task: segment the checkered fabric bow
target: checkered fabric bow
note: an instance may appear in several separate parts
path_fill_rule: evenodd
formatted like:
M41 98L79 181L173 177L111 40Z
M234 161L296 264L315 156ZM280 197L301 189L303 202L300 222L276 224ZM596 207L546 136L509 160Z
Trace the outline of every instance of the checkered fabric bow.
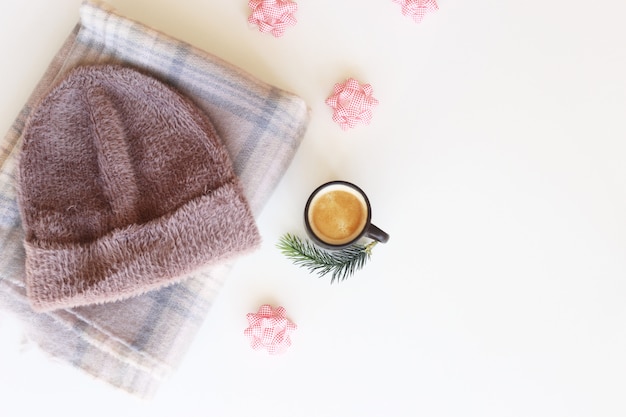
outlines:
M268 353L273 355L284 353L291 344L290 334L298 327L286 317L284 308L280 306L274 309L271 305L261 305L257 313L248 313L247 318L250 326L243 333L249 338L251 346L254 350L266 349Z
M250 0L248 4L252 11L251 15L248 18L248 22L258 26L259 30L264 33L269 32L275 37L279 37L283 35L287 27L295 25L297 22L294 15L298 8L297 3L287 0Z
M426 14L438 10L438 6L435 0L393 0L394 2L400 4L402 7L402 11L403 15L408 16L413 18L416 23L420 23L423 19Z
M378 100L371 95L373 91L370 84L360 84L355 78L349 78L343 83L339 83L335 84L332 95L326 99L326 104L333 108L333 120L339 124L343 130L354 127L359 123L369 124L372 117L372 110L374 106L378 105Z

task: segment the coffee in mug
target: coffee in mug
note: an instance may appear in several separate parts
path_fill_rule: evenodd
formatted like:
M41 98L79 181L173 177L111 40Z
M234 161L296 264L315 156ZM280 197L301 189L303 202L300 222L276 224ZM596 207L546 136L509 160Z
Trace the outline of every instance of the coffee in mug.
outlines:
M368 237L383 243L389 239L389 235L371 223L371 205L365 193L358 187L351 183L343 181L332 181L318 187L310 196L305 207L305 224L307 232L310 238L319 245L328 249L340 249L351 245L363 237Z

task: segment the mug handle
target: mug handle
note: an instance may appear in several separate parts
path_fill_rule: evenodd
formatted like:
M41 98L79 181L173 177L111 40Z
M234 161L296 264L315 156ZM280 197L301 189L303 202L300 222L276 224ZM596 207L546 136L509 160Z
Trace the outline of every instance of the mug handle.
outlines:
M370 223L366 231L365 235L370 238L375 240L381 243L386 243L389 239L389 234L388 234L373 224Z

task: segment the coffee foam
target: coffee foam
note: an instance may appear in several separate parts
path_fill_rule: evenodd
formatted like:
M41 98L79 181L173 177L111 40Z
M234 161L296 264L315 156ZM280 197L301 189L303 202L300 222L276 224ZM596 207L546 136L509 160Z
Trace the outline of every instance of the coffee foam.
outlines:
M358 192L350 187L340 184L331 184L321 190L312 198L307 215L312 232L321 240L332 245L341 245L352 241L358 237L366 226L368 215L368 206L363 196Z

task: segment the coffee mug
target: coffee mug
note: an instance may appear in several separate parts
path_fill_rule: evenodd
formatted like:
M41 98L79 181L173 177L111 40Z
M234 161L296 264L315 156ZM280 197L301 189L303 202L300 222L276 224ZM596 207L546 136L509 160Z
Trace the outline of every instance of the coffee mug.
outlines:
M347 181L331 181L320 186L311 194L306 203L304 214L305 226L308 236L318 245L327 249L340 249L350 246L363 237L369 238L384 243L388 241L389 235L371 223L371 205L365 193L357 186Z

